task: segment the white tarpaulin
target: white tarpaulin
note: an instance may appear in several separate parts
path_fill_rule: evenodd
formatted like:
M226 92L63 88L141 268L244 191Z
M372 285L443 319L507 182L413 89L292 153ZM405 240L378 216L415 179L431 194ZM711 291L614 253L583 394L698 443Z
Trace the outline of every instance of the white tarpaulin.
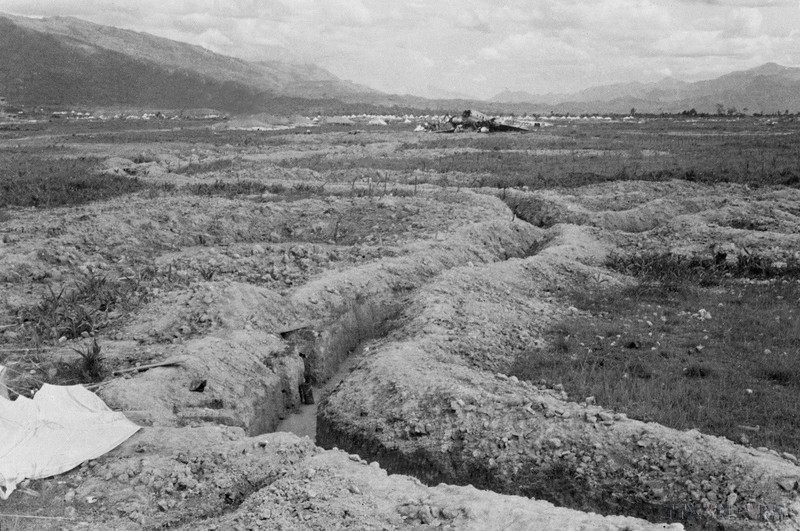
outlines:
M36 479L48 477L68 471L85 461L96 458L108 452L129 438L140 428L121 413L112 411L100 398L80 385L70 386L57 386L44 384L31 400L20 395L14 402L0 397L0 498L7 499L18 483L26 479Z

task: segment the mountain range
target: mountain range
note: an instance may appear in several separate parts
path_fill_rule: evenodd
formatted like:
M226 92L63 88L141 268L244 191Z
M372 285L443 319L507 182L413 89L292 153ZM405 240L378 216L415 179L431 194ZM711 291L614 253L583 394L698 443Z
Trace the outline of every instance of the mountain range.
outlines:
M698 112L717 113L719 109L750 113L770 113L800 110L800 68L786 67L771 62L755 68L729 73L718 78L690 83L671 78L652 83L631 82L593 87L575 93L534 95L530 93L505 91L493 97L492 101L499 103L527 104L542 109L546 108L558 112L586 113L597 112L627 113L634 107L638 112L659 113L673 113L694 109Z
M204 48L143 33L95 24L71 17L54 17L38 19L0 14L0 94L18 105L127 105L178 108L214 108L235 112L268 110L271 101L336 99L347 103L367 100L381 94L369 88L342 80L316 65L274 61L251 62L214 53Z
M628 113L632 108L641 113L674 113L694 109L698 112L715 113L720 109L751 113L769 113L800 110L800 69L771 63L708 80L691 83L669 78L653 83L632 82L593 87L574 93L537 95L520 91L505 91L486 101L471 99L459 93L458 87L428 86L428 93L440 99L387 94L342 79L315 65L279 60L248 61L218 54L201 47L140 32L99 25L71 17L30 18L0 14L0 93L11 105L77 107L132 106L146 108L186 109L209 108L232 113L270 112L274 114L302 112L379 112L391 109L397 112L429 111L446 113L473 107L491 113Z

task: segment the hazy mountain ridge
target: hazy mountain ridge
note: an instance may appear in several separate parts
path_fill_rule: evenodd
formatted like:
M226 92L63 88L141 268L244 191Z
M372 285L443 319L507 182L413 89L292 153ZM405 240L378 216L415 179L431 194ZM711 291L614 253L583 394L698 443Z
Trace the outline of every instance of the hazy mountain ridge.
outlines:
M344 101L357 101L363 96L381 94L371 89L341 80L331 73L317 66L276 61L251 62L214 53L201 47L138 32L100 25L69 17L35 19L0 14L0 93L13 102L37 104L132 104L186 107L214 107L230 111L264 110L264 101L272 97L317 99L334 98Z
M439 98L387 94L340 79L318 66L278 60L248 61L218 54L201 47L143 33L95 24L70 17L36 19L0 14L0 93L11 103L30 105L95 106L130 105L153 108L213 108L230 112L314 113L319 112L419 112L450 113L473 107L489 113L627 113L633 108L639 112L674 113L694 108L699 112L716 113L721 104L724 110L752 112L800 111L800 69L769 63L753 69L727 74L715 79L690 83L667 77L655 83L633 82L591 87L575 93L535 95L522 91L504 91L487 102L467 97L450 88L429 86L429 92Z
M609 112L624 113L633 108L640 112L680 112L694 108L699 112L716 113L720 104L726 111L730 110L765 113L788 110L800 111L800 68L786 67L771 62L752 69L734 72L716 78L691 83L669 78L653 83L631 82L593 87L571 94L554 94L536 95L521 91L513 92L504 91L491 99L495 102L511 102L559 112Z

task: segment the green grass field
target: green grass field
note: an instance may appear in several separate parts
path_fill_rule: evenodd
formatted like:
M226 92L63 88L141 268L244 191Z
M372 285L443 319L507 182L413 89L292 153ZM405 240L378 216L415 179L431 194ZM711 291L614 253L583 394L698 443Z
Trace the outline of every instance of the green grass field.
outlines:
M574 401L593 396L597 403L645 421L652 421L680 429L695 429L757 446L766 446L800 456L800 264L792 263L778 270L752 260L728 267L678 260L665 254L634 260L612 257L608 266L633 274L639 283L621 290L598 289L571 293L570 300L587 317L569 317L548 330L550 349L521 352L509 372L521 378L563 385Z

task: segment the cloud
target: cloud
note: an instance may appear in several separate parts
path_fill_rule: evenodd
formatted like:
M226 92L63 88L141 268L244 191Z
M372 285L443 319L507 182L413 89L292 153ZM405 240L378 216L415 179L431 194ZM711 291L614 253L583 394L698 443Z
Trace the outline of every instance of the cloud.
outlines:
M286 57L290 52L299 60L317 63L340 76L390 92L414 92L416 86L424 91L430 83L453 91L490 95L502 90L563 91L614 81L653 80L668 72L678 77L703 76L703 72L729 71L771 60L786 64L800 62L800 45L796 28L800 26L800 12L796 0L541 0L395 0L138 0L0 0L0 11L39 16L68 15L197 44L218 52L250 59Z
M702 4L721 7L747 7L758 8L777 7L795 5L795 0L679 0L680 2L688 4Z

